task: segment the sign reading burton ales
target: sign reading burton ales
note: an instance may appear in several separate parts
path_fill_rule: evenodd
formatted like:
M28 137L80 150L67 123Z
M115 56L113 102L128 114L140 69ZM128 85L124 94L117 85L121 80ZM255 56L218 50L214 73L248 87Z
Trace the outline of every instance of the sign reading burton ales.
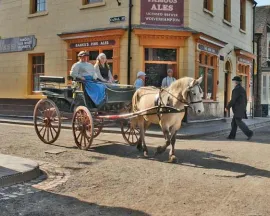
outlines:
M182 27L184 24L184 0L141 0L141 24L144 25L158 25L173 26Z
M115 41L113 40L106 40L104 41L94 41L90 42L74 43L70 44L70 48L80 48L87 47L102 46L114 45L115 43Z
M36 45L37 40L36 40L35 36L31 35L32 36L17 37L13 38L1 39L0 42L0 53L18 52L27 51L33 50Z

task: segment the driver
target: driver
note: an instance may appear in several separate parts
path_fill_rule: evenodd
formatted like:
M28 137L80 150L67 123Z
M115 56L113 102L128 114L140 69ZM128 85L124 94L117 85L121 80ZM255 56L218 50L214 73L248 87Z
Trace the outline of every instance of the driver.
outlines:
M85 77L89 77L89 75L92 79L96 80L98 77L95 70L94 66L90 63L88 63L88 58L89 54L85 51L82 51L78 53L79 61L74 64L73 65L71 69L70 74L73 78L77 78L83 80L85 80Z

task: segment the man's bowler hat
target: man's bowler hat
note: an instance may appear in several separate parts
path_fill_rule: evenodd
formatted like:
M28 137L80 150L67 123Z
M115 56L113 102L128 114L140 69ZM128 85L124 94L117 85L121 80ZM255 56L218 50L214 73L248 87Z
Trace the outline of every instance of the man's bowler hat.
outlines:
M233 81L242 82L242 81L241 77L237 76L236 76L231 80Z

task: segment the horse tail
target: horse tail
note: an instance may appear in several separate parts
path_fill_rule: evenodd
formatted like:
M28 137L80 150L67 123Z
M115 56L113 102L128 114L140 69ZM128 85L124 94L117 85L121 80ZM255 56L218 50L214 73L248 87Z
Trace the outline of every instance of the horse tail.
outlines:
M140 91L136 91L133 96L132 101L132 110L133 112L137 112L138 110L138 106L137 105L139 98L138 92Z

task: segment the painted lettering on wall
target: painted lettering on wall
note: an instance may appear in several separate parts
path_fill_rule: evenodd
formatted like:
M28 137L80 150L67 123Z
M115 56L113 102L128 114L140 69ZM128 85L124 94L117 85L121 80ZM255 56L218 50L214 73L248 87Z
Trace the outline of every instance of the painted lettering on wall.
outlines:
M0 40L0 53L19 52L24 51L28 51L33 50L36 45L37 40L36 40L35 36L25 36L23 37L19 37L3 39Z
M158 25L175 26L180 27L184 25L184 0L141 0L141 24L144 25Z
M219 54L219 50L217 49L215 49L211 47L206 46L202 44L198 44L198 48L199 50L207 52L212 54L217 55Z
M79 48L88 47L101 46L105 46L114 45L115 43L115 41L113 40L106 40L104 41L98 41L88 42L78 43L74 43L70 44L70 48Z

